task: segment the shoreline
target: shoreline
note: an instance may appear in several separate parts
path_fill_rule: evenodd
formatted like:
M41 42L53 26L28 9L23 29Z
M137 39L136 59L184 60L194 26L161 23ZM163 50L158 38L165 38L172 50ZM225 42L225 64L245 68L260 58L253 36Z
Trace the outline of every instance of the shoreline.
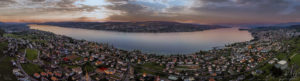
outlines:
M146 52L140 49L134 49L128 50L120 48L118 48L116 49L122 50L129 51L127 52L135 51L137 50L142 52L143 54L154 55L161 55L165 56L176 55L190 55L195 54L201 51L210 51L214 49L222 49L226 48L227 45L229 45L237 43L251 42L251 41L255 40L255 39L252 32L248 30L247 30L251 35L251 39L246 41L236 42L224 44L225 45L220 46L208 47L210 48L205 50L197 49L199 50L191 53L154 53ZM136 32L121 32L117 31L101 30L94 30L90 29L78 28L74 28L77 29L82 29L86 30L99 31L109 32L124 33L138 33ZM108 44L109 46L116 47L112 44L111 44L103 42L91 41L84 39L77 39L69 36L63 35L61 36L64 36L69 37L75 40L83 40L91 42L102 43ZM30 30L35 30L39 31L48 32L56 35L60 35L58 34L56 34L50 31L46 31L37 29L31 29L30 27ZM34 24L30 24L27 26L31 27L30 25L46 26L51 26L52 28L52 26L53 25L42 25ZM185 32L161 32L164 33L187 33ZM137 32L140 33L149 33L153 34L150 32ZM204 31L215 30L213 29L209 29L208 30L204 30ZM69 28L71 27L60 27L62 28ZM190 31L193 32L201 32L199 31ZM61 26L53 26L53 27L59 27ZM234 27L227 27L230 28L236 28ZM152 33L154 34L158 34L159 32L157 33ZM215 28L218 29L223 29L221 28ZM226 27L225 29L227 29ZM240 29L239 31L241 31Z
M85 28L71 27L59 26L51 25L37 24L28 24L28 25L30 29L30 25L34 25L45 26L50 26L57 27L68 28L83 29L87 30L100 31L112 32L123 33L151 33L155 34L162 33L183 33L194 32L198 32L210 30L219 29L234 28L236 27L228 27L218 28L214 28L202 30L188 31L181 31L167 32L132 32L124 31L110 30L95 29Z
M160 33L185 32L201 31L213 29L224 28L229 28L231 27L216 25L206 25L187 23L172 22L156 21L146 21L144 22L100 22L102 23L98 22L51 22L39 23L35 23L33 24L44 25L57 26L69 28L74 28L89 29L98 30L113 31L122 32L141 33ZM181 26L178 26L179 25Z

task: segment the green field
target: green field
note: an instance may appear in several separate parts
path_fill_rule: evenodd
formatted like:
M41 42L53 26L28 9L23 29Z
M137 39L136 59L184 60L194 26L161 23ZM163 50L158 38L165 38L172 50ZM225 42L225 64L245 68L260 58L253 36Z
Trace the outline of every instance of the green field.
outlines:
M12 34L4 34L3 37L8 37L17 38L21 38L23 37L18 35Z
M27 35L13 34L4 34L3 37L7 37L18 38L33 38L35 37L31 35Z
M12 58L11 58L7 56L3 56L1 57L0 58L4 57L3 58L3 59L0 60L0 66L1 64L0 69L0 73L1 77L0 75L0 81L16 81L16 76L13 75L12 70L13 68L11 62L10 62Z
M0 81L17 81L16 76L13 75L12 70L13 69L12 66L11 62L9 61L13 58L3 55L2 52L5 48L7 48L8 43L6 42L1 42L0 45Z
M43 43L47 43L47 41L46 40L42 40L38 39L38 37L31 35L25 35L11 34L4 34L3 37L7 37L18 38L22 38L27 39L33 42Z
M137 72L140 73L145 73L149 74L156 75L164 76L164 74L162 74L162 72L164 68L164 66L160 66L159 64L153 63L146 63L144 64L138 65L134 67Z
M2 52L6 47L7 49L8 43L6 42L0 42L0 51L1 53L0 54L2 54Z
M300 37L296 38L293 39L288 41L288 42L291 46L292 49L290 49L291 55L292 56L289 56L292 62L298 65L300 65L300 56L299 51L300 53L299 49L300 51ZM294 55L296 56L293 56Z
M292 62L300 66L300 55L298 54L296 55L292 58L291 59Z
M42 72L42 70L39 66L35 64L28 63L26 64L21 64L23 68L27 74L32 75L35 73Z
M79 67L76 65L72 65L64 64L60 64L60 66L65 67L72 68Z
M164 67L159 65L160 64L152 63L144 63L146 64L142 64L142 68L143 67L151 69L158 71L162 71Z
M286 60L287 58L287 54L283 53L279 53L276 57L280 60Z
M38 51L34 49L26 49L26 58L29 60L33 60L38 58Z

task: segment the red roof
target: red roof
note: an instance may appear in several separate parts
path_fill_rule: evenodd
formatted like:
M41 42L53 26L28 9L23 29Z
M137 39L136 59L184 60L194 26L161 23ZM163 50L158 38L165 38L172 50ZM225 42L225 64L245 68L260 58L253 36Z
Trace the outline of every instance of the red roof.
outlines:
M109 68L100 67L99 69L103 71L107 70Z
M70 61L70 59L69 59L65 57L65 58L62 59L65 61Z

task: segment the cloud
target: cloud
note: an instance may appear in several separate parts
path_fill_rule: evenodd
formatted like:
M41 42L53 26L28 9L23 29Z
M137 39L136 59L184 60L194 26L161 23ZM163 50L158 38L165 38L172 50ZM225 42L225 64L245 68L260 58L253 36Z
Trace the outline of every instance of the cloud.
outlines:
M32 0L30 1L37 2L42 2L47 0Z
M5 7L11 4L16 3L14 0L0 0L0 7Z
M297 6L300 6L300 1L294 0L185 0L193 3L186 5L178 0L163 0L163 2L160 0L143 0L143 3L139 0L106 0L113 3L105 8L115 11L120 12L109 16L106 20L127 21L140 21L155 20L178 21L189 21L203 23L231 23L229 22L236 23L240 23L263 22L286 22L293 21L288 19L292 17L299 17L299 15L290 16L291 14L300 12L300 11L296 11ZM156 10L159 4L160 10ZM172 1L173 3L169 4L167 3ZM154 2L157 5L153 5ZM177 5L182 4L184 5Z
M91 0L0 0L0 10L5 12L0 12L1 19L9 19L16 18L20 17L30 19L36 19L40 20L49 17L58 19L62 18L66 18L80 20L87 20L79 17L85 17L91 15L95 17L101 15L105 15L97 18L104 18L108 21L173 21L184 22L207 23L239 23L272 22L294 22L299 21L300 7L300 0L101 0L97 2L105 2L105 4L101 4L93 3L93 5L88 3L97 1ZM90 1L89 2L82 4L86 1ZM93 20L97 20L94 18L90 18ZM85 13L89 13L87 16ZM56 20L54 19L48 19L51 20ZM97 15L93 15L94 14L99 14Z
M128 3L124 3L126 4L117 4L106 6L107 9L116 10L123 12L121 13L130 14L140 14L143 10L148 9L146 7L141 5Z
M40 10L46 10L44 11L51 10L48 12L56 11L54 10L61 11L85 11L90 12L99 9L101 9L97 6L93 6L82 4L75 4L75 2L79 1L83 1L81 0L0 0L1 4L4 4L9 5L11 6L6 6L6 9L12 9L19 8L17 9Z
M102 9L98 7L100 6L94 6L83 4L76 4L76 2L81 1L83 0L1 0L0 3L0 16L2 16L0 19L1 20L12 20L14 19L19 20L19 17L25 19L21 21L26 21L26 19L31 20L36 20L40 21L41 19L45 19L50 17L52 17L48 20L55 20L51 18L58 18L56 19L64 18L75 19L73 18L83 16L82 13L88 13Z
M111 2L112 2L113 5L109 5L104 7L110 10L113 10L117 12L118 12L120 13L113 14L108 18L106 19L113 20L122 20L120 21L124 20L122 19L133 18L129 20L135 19L137 19L133 17L144 17L142 16L146 17L145 15L149 16L153 15L155 11L150 10L149 7L143 5L132 3L126 0L122 0L118 1L114 0L107 0Z

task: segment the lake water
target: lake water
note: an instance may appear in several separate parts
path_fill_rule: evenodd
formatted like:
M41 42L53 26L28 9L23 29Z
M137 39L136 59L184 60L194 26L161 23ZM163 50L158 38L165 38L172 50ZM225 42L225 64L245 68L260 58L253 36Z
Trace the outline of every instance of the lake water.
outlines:
M71 37L75 39L81 39L103 43L107 43L113 45L114 47L126 50L132 50L137 49L142 51L143 52L147 53L166 54L189 54L197 52L201 50L208 50L213 48L214 47L224 47L224 45L237 42L242 42L252 40L250 39L254 39L248 31L241 31L237 28L238 27L217 29L201 31L193 32L185 32L163 33L133 33L117 32L111 31L93 30L73 28L67 28L54 26L40 25L30 25L30 28L39 30L52 32L59 35L63 35Z

